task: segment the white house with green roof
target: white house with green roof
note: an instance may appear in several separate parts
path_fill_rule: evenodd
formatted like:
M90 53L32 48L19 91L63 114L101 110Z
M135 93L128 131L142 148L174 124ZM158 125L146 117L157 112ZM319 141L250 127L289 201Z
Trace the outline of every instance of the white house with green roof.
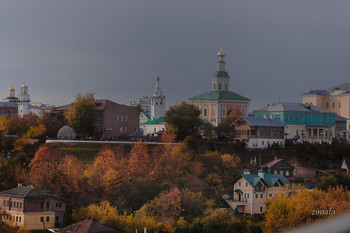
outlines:
M219 60L217 64L217 70L214 74L212 78L212 90L198 95L190 98L189 97L190 103L198 107L201 112L201 118L206 121L216 126L221 123L224 118L228 115L231 109L236 108L240 111L243 116L247 116L248 112L249 102L251 100L234 92L229 91L229 80L230 78L228 74L225 70L225 61L222 59L227 55L223 52L222 45L218 54Z

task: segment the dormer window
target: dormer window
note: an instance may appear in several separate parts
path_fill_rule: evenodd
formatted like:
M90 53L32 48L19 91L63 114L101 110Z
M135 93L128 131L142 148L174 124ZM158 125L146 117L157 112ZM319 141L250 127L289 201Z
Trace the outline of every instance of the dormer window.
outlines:
M279 183L277 181L274 185L274 187L280 187Z

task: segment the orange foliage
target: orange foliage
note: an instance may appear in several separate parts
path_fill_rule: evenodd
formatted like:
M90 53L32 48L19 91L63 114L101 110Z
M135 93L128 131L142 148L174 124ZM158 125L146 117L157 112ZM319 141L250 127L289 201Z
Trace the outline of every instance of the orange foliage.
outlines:
M147 176L150 170L150 160L148 152L148 148L147 145L141 142L137 142L139 143L134 144L129 157L129 169L131 177L136 178L134 177L141 176Z

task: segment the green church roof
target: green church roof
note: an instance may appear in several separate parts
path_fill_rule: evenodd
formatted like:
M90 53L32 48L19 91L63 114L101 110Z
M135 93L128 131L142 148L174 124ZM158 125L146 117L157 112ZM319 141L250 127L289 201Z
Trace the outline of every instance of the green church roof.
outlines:
M146 121L144 124L156 124L165 122L165 121L164 117L162 117L155 119Z
M225 71L216 71L213 76L214 77L225 77L229 78L229 76L227 72Z
M226 91L209 91L193 97L189 98L190 100L203 99L210 99L208 100L217 99L223 99L240 100L245 100L249 101L251 100L238 94L234 92Z

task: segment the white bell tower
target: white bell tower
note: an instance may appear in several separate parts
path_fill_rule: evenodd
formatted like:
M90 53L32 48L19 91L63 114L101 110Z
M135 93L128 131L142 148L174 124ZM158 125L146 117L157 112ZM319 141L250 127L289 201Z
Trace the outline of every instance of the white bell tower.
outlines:
M21 117L29 113L30 97L30 96L28 93L28 87L24 84L21 85L20 93L18 96L18 115Z
M158 76L157 81L153 94L151 98L151 118L152 120L155 119L162 117L164 117L165 111L165 97L159 83L159 78Z

